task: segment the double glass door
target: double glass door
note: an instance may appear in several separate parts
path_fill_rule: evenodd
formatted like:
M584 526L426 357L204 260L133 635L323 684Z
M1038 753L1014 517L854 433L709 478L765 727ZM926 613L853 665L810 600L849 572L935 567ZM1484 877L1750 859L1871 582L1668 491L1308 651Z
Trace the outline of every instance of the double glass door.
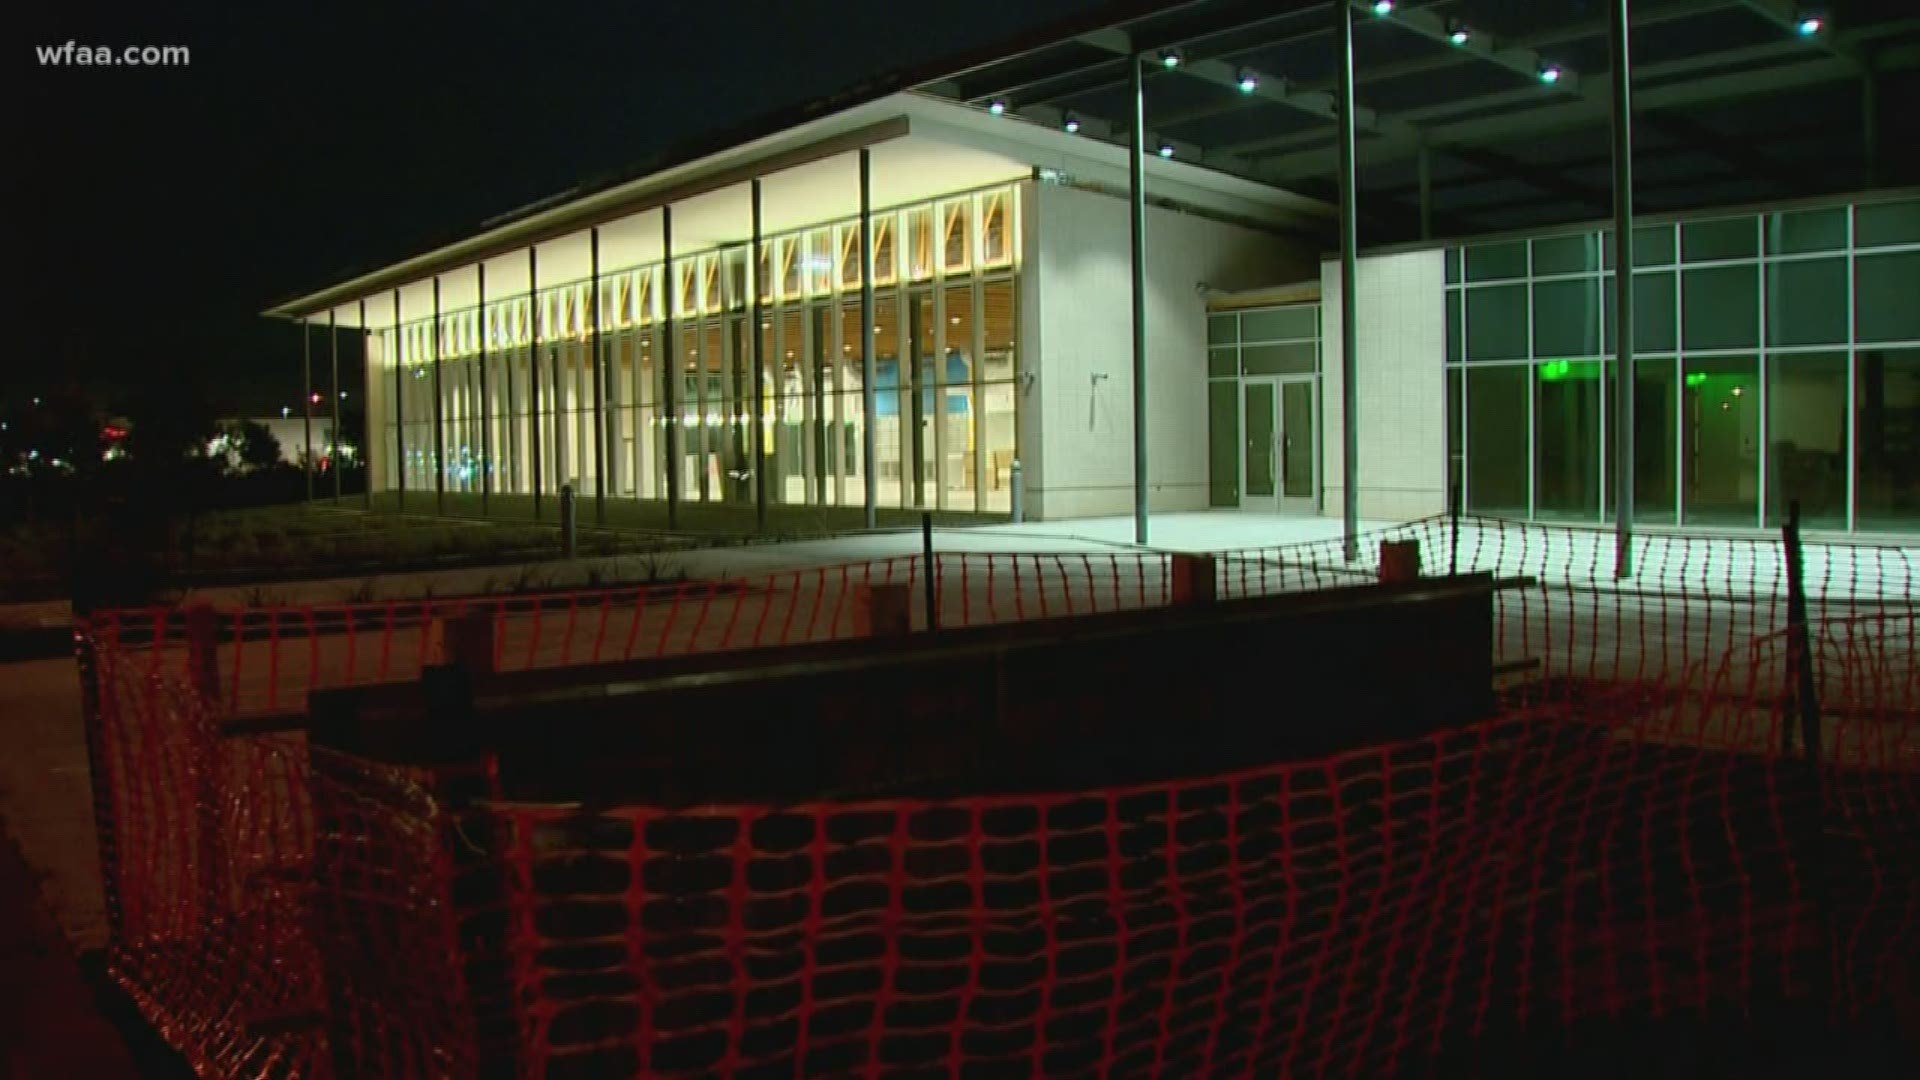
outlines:
M1260 511L1310 514L1318 512L1318 442L1315 429L1314 377L1246 378L1241 385L1241 431L1244 435L1241 468L1241 509Z

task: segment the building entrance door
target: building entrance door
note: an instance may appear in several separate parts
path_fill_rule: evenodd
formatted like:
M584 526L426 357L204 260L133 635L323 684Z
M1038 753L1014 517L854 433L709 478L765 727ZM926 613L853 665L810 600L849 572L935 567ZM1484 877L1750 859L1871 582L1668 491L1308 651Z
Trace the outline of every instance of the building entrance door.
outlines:
M1273 513L1313 514L1318 512L1318 449L1314 376L1247 378L1242 383L1240 431L1244 434L1241 458L1241 509Z

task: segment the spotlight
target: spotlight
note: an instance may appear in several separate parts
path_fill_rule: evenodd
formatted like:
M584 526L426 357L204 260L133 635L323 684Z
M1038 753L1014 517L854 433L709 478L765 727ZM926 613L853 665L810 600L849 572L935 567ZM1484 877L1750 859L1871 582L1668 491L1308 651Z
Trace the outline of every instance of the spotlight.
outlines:
M1158 152L1160 157L1164 159L1171 159L1174 155L1174 147L1169 143L1163 143L1160 147Z
M1539 70L1538 77L1542 83L1550 85L1557 83L1562 77L1562 71L1558 66L1550 64L1543 64Z
M1825 21L1820 15L1808 13L1800 16L1796 23L1796 29L1800 36L1811 37L1818 35L1825 29Z
M1250 70L1243 69L1238 76L1237 83L1238 88L1242 93L1251 94L1257 89L1259 82L1257 75Z
M1469 30L1463 23L1453 22L1450 27L1448 35L1449 42L1455 46L1464 46L1469 42L1471 35Z
M1172 49L1162 51L1160 59L1164 68L1171 69L1178 67L1181 62L1179 51Z
M1389 15L1393 12L1395 5L1393 0L1375 0L1372 6L1373 13L1379 17L1385 17Z
M993 116L1001 116L1007 111L1007 104L1002 100L995 99L989 103L988 110Z
M1077 134L1081 128L1081 121L1075 116L1069 113L1065 119L1063 125L1064 130L1070 134Z

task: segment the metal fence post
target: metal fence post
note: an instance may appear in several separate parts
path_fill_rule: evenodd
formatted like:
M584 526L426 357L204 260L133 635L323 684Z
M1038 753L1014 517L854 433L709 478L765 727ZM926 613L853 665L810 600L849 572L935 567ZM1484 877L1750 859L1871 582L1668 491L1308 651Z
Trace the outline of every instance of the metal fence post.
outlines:
M1458 561L1459 537L1461 511L1460 502L1460 486L1456 483L1451 486L1449 505L1450 537L1449 548L1449 575L1453 576L1459 574Z
M561 486L561 538L564 557L570 561L577 556L577 514L576 497L571 483Z
M927 614L927 626L929 630L937 630L939 626L938 594L936 578L938 571L933 545L933 525L931 512L923 512L921 516L922 534L923 588Z
M109 936L109 950L124 943L118 851L118 816L116 792L109 758L104 710L108 696L101 691L98 653L90 613L76 614L73 633L76 663L80 680L83 711L83 725L88 756L92 806Z
M1811 767L1818 768L1820 747L1819 716L1820 711L1812 651L1813 643L1808 625L1807 606L1804 582L1803 550L1800 533L1800 505L1797 498L1789 501L1787 517L1782 529L1787 581L1787 616L1789 655L1789 673L1805 759ZM1784 725L1783 739L1790 751L1792 725Z
M1009 480L1012 522L1017 524L1024 522L1024 489L1023 466L1017 458L1011 462Z

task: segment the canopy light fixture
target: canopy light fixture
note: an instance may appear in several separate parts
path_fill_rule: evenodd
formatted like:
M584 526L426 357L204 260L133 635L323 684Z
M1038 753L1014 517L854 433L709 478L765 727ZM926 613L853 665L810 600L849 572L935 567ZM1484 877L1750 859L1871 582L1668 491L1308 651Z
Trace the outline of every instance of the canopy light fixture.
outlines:
M1160 62L1165 69L1172 69L1178 67L1181 62L1181 57L1179 51L1174 49L1169 49L1161 51Z
M1471 40L1471 33L1466 25L1457 21L1452 21L1449 26L1448 37L1449 42L1455 46L1464 46Z
M1063 124L1064 131L1070 134L1077 134L1081 128L1081 123L1078 117L1070 113L1065 116Z
M1158 152L1160 157L1164 159L1169 159L1173 157L1175 152L1173 145L1170 143L1163 143L1160 147Z
M1395 7L1393 0L1375 0L1372 6L1373 13L1379 17L1385 17L1391 14Z
M1003 116L1007 109L1007 106L1004 100L995 99L989 103L988 110L993 116Z
M1796 29L1800 36L1805 37L1818 36L1825 28L1825 19L1817 13L1802 13L1796 20Z
M1237 78L1237 86L1241 93L1251 94L1258 88L1259 80L1256 74L1250 70L1242 69Z
M1552 64L1542 64L1539 69L1538 76L1542 83L1550 85L1558 83L1563 75L1562 69Z

